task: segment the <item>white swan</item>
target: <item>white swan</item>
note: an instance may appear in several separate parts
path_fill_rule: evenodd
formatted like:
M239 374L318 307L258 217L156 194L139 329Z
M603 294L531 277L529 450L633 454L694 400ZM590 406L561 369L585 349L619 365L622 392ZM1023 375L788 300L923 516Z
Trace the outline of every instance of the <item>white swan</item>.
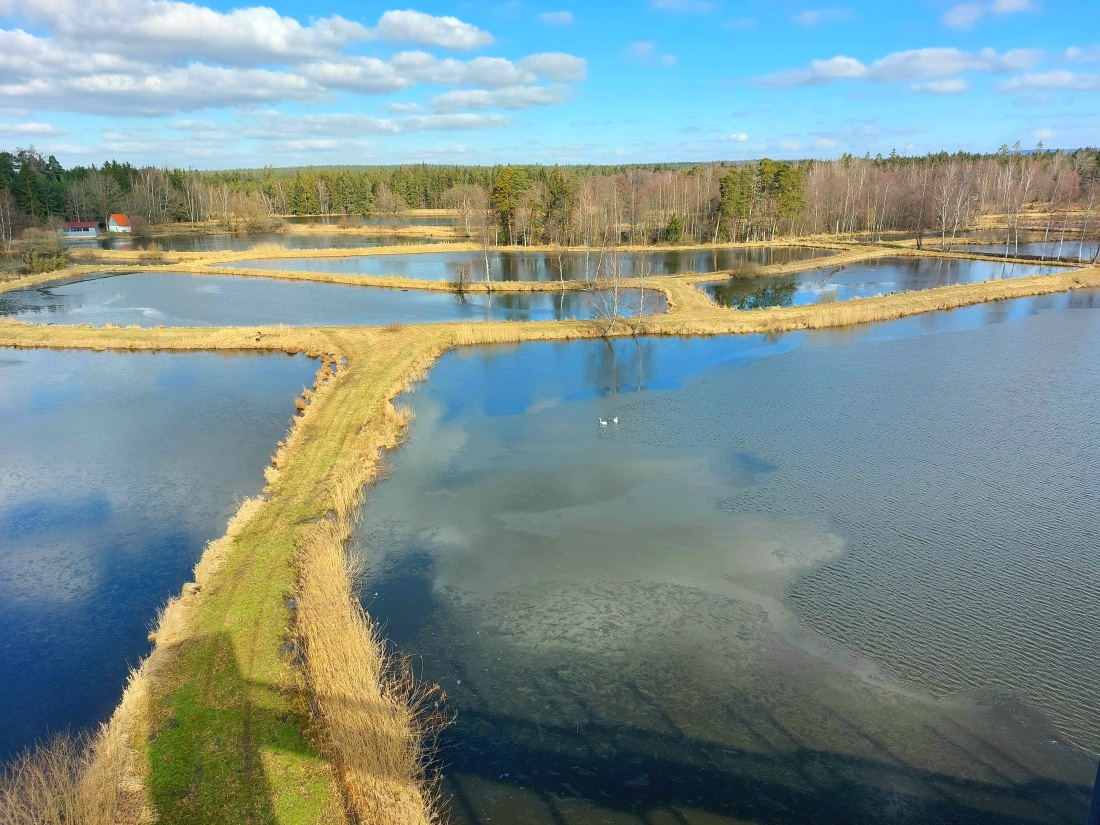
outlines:
M606 427L608 423L606 420L599 416L598 420L601 427Z
M618 416L614 416L612 420L612 423L617 425L619 423L619 419Z

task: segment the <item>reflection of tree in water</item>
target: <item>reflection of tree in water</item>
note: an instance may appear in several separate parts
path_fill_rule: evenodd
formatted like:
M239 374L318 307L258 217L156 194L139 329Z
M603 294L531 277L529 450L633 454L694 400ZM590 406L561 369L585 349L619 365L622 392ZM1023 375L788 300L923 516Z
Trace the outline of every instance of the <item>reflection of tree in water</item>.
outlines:
M739 279L731 279L727 282L710 285L707 289L716 302L725 307L743 310L771 307L781 307L792 306L798 287L796 280L779 280L766 282L759 286L750 287L746 281Z
M601 339L584 346L585 376L588 387L601 395L643 391L646 387L647 381L654 372L654 340L633 337L629 339Z

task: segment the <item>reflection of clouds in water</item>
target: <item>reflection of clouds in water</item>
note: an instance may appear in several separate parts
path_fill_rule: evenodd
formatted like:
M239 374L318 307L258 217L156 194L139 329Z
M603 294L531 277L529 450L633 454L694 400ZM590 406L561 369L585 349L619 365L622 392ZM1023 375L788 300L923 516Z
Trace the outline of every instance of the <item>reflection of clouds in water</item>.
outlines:
M194 287L194 291L197 292L207 294L218 294L222 292L221 286L212 284L202 284Z
M76 601L96 591L101 585L101 548L90 544L88 535L77 534L53 538L47 542L21 542L13 548L6 548L0 563L0 606L12 607L21 602L45 609L52 604Z

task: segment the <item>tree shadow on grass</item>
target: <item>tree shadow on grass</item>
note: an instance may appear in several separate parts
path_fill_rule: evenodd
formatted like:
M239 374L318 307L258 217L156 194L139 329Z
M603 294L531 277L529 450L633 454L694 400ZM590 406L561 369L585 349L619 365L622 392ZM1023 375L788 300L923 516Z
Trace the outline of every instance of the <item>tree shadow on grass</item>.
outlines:
M296 706L298 696L287 697L281 688L245 678L238 667L235 647L229 634L214 634L183 643L174 654L202 664L203 678L189 680L173 691L159 710L169 714L147 743L150 771L148 791L162 823L273 823L286 821L287 814L297 812L292 821L326 822L323 812L334 805L318 778L305 767L318 756L302 735L305 720L297 713L286 710ZM288 782L277 793L268 780L273 771Z

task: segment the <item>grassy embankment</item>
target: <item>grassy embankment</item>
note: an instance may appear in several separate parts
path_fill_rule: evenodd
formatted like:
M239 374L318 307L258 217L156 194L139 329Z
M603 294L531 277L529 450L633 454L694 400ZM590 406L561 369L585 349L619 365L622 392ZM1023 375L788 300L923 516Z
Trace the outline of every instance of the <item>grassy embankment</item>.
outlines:
M422 783L421 728L414 689L398 668L386 666L378 638L359 608L343 552L363 486L376 477L380 451L399 442L405 421L391 400L448 348L476 344L597 337L606 330L598 321L424 325L389 329L270 329L257 342L254 330L124 330L0 323L0 345L125 350L285 350L347 360L334 374L324 367L304 412L275 458L265 501L246 503L225 537L209 547L196 571L196 580L162 615L155 651L138 671L110 725L100 735L87 779L89 788L120 787L117 810L95 822L137 821L134 812L155 807L161 822L343 822L348 817L378 823L431 821L430 789ZM1100 267L1043 276L965 285L837 303L740 312L719 308L692 283L714 275L656 279L671 300L668 315L617 324L611 334L726 334L836 327L1003 299L1100 286Z

